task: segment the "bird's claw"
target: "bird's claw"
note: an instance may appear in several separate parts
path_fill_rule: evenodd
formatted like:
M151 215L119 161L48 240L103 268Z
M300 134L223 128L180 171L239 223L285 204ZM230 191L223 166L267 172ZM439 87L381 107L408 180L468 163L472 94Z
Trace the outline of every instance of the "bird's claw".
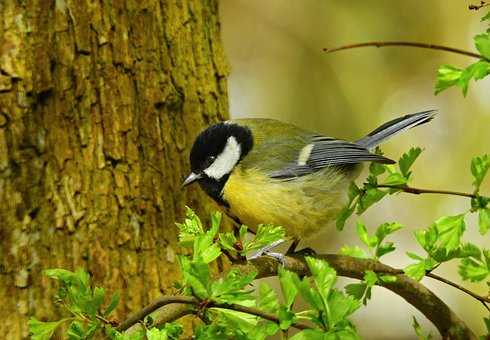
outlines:
M285 255L281 253L274 252L270 251L272 250L281 244L285 242L285 240L281 239L278 240L260 249L256 252L247 257L247 260L251 260L256 259L262 256L267 256L271 257L275 259L284 266L285 264Z

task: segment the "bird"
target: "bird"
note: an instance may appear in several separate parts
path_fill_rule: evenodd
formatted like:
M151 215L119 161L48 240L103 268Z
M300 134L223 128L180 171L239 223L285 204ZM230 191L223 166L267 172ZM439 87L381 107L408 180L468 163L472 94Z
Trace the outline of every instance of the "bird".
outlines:
M208 127L197 136L190 151L190 162L191 172L183 182L183 187L198 182L202 189L236 222L247 225L252 231L260 224L270 224L282 226L286 234L293 242L287 253L293 252L300 241L314 237L321 230L334 224L337 216L348 200L347 193L351 182L359 175L363 163L370 162L392 164L396 161L371 151L378 145L394 135L413 127L429 122L436 114L435 109L421 112L408 114L385 123L362 138L351 142L309 131L288 123L273 119L255 118L234 119L214 124Z

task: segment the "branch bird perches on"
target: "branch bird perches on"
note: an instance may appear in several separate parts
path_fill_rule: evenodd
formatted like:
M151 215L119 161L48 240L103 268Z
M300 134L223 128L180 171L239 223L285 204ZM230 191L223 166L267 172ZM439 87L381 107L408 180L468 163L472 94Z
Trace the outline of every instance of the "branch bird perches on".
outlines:
M422 284L406 276L401 270L393 268L376 260L356 258L344 255L326 254L313 256L326 261L336 270L338 275L351 278L362 279L367 270L396 276L396 282L380 282L379 285L397 294L417 309L431 321L438 330L443 339L478 339L475 335L461 319L439 298ZM136 312L120 324L118 331L132 331L138 322L151 313L158 310L157 316L153 318L156 324L161 324L173 321L184 315L196 313L195 306L199 306L200 301L193 297L183 296L165 296L139 311ZM239 270L243 273L254 271L258 272L256 278L275 277L278 273L279 264L275 259L265 256L247 262L235 263L231 267ZM309 275L308 268L303 256L285 256L285 269L292 271L300 275ZM275 322L279 320L274 316L254 308L248 308L247 313L256 315ZM219 305L211 303L205 307L214 307L238 310L243 309L243 306L227 305ZM297 324L293 327L302 329L310 327L304 324Z

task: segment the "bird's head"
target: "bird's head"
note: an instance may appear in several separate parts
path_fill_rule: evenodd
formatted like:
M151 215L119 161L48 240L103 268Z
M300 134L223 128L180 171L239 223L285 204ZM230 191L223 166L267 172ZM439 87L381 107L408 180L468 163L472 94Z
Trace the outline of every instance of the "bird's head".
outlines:
M190 154L191 172L182 185L186 186L194 182L198 181L203 189L212 197L220 203L224 203L221 197L222 190L230 174L243 157L250 151L253 145L253 140L252 133L249 128L230 122L225 122L212 125L198 135L194 143Z

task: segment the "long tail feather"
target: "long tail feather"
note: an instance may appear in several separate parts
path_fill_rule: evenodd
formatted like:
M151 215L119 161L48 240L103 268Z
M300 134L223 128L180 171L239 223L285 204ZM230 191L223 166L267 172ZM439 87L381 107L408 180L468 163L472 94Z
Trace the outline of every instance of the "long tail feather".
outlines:
M430 111L425 111L407 115L390 121L382 125L370 133L366 136L356 141L356 143L368 149L370 149L378 145L385 140L400 132L418 125L426 123L433 119L436 113L436 110L428 110Z

